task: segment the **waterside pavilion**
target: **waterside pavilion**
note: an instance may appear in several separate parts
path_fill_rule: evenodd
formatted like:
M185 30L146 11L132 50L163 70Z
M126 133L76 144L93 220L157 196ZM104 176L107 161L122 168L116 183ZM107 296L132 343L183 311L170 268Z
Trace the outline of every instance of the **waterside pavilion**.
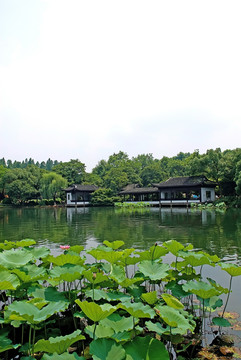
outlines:
M81 185L77 184L77 185L74 184L65 189L63 189L66 193L66 204L68 207L79 206L89 206L91 198L91 194L98 189L98 187L94 185Z
M140 202L141 201L147 202L151 205L156 206L189 206L193 203L209 203L215 201L215 191L216 183L207 179L205 176L186 176L182 177L170 178L164 182L151 184L154 186L152 187L142 188L135 185L130 185L125 188L118 194L124 197L124 201Z

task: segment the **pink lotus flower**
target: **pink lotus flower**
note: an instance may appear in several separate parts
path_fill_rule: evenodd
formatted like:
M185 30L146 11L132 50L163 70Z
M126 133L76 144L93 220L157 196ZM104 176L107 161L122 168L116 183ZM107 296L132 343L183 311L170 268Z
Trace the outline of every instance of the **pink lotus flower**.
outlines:
M70 245L60 245L60 248L64 250L71 248L70 247Z

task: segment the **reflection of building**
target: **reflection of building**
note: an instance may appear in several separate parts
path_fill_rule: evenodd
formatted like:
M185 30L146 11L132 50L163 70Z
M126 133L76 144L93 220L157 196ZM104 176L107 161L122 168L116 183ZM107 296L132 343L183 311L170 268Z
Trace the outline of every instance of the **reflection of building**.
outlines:
M145 188L141 188L134 185L129 185L118 194L124 197L124 201L145 201L154 205L183 206L181 205L188 206L192 203L204 203L213 202L215 199L215 189L216 183L209 180L204 176L191 176L187 177L181 177L171 178L166 181L152 185L155 187Z
M96 190L98 189L98 187L94 185L80 185L76 184L78 185L73 185L63 190L66 192L66 205L69 206L88 206L90 202L91 198L91 194Z
M72 222L73 218L73 217L77 215L77 216L85 214L89 212L89 208L82 207L78 207L72 208L74 207L69 207L65 210L67 210L67 220L68 222Z

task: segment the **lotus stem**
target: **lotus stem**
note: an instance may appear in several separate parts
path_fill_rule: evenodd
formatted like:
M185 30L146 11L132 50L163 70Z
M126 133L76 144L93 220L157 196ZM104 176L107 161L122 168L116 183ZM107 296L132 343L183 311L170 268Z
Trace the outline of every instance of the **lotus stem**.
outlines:
M223 319L225 311L228 303L231 291L232 281L233 277L231 274L230 280L228 294L225 305L223 311L221 318L222 317Z

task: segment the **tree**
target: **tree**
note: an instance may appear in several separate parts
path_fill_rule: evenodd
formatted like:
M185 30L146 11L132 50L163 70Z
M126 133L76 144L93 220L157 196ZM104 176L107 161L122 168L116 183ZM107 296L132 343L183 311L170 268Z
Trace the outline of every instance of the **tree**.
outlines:
M3 181L5 185L5 192L9 197L11 202L15 204L21 204L29 200L38 198L39 194L39 187L41 175L41 170L34 165L31 165L26 168L22 169L17 168L13 169L9 169L3 176Z
M53 199L55 203L57 197L61 197L62 191L67 185L67 180L65 179L60 175L54 172L48 172L43 175L41 181L40 187L40 191L42 198L49 199Z
M53 167L53 171L60 175L64 178L67 179L69 185L72 184L82 184L85 178L85 173L86 175L85 168L85 164L81 162L78 159L74 160L72 159L68 162L61 162L57 165Z

